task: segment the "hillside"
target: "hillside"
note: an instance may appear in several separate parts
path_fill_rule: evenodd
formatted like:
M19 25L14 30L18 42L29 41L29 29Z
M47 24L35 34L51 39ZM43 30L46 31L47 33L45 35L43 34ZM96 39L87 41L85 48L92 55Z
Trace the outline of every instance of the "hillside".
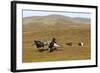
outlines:
M73 18L66 16L59 15L53 14L55 15L43 16L35 16L23 18L23 29L22 33L23 33L22 37L23 47L22 62L24 63L39 62L56 61L60 61L81 60L87 60L91 59L91 37L90 31L91 33L90 24L90 19L82 18L76 17L78 18ZM62 46L61 48L57 48L62 50L54 50L51 52L48 51L48 45L41 49L45 50L43 52L39 52L36 46L37 45L32 45L34 41L34 40L38 40L47 41L52 39L54 36L56 39L56 43ZM78 45L79 42L83 42L84 44L84 46L83 47ZM72 46L69 46L65 44L70 42L72 42Z
M62 28L67 27L74 27L85 26L87 26L85 27L90 26L86 24L90 24L90 19L84 18L77 18L79 17L75 18L70 17L66 16L60 15L53 14L55 15L41 16L35 16L27 17L23 18L23 27L26 28L31 28L29 27L34 28L38 28L43 27L41 28L47 27L51 27L56 28L54 27L59 28L64 27Z

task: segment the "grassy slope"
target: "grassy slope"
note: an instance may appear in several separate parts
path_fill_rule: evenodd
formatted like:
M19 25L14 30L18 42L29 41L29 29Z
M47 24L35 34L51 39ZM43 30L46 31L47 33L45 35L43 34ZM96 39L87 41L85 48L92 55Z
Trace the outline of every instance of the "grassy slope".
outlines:
M41 17L31 17L23 19L23 53L22 58L24 59L22 59L24 63L32 62L36 62L53 61L70 60L80 60L89 59L91 58L90 53L91 55L90 38L90 24L84 22L76 21L78 20L73 20L73 19L69 17L59 16L55 16L51 15L53 16ZM34 46L32 46L32 42L37 39L43 40L46 41L52 39L50 38L55 37L57 41L57 43L62 45L63 47L61 51L54 51L50 53L47 50L43 52L42 53L38 52L37 48ZM84 47L81 47L76 44L81 41L82 41L84 43ZM72 41L73 42L73 46L69 46L65 45L65 43L70 42ZM46 47L43 49L47 49L47 45ZM81 19L81 21L85 21L83 20Z
M86 59L90 59L90 34L89 34L90 32L88 28L83 28L79 29L81 28L73 29L74 28L66 29L57 29L50 28L46 29L39 29L31 31L23 32L23 62L32 62L47 61L63 60L77 60ZM45 40L45 41L53 37L56 37L57 41L57 43L62 45L63 47L61 51L55 51L51 53L48 53L48 51L45 51L41 53L36 50L38 49L34 47L36 46L31 46L33 41L33 40L38 39ZM64 44L67 42L70 42L71 41L73 42L73 46L71 47L70 47ZM81 41L82 41L84 42L84 47L80 47L76 44ZM47 48L46 46L45 50Z

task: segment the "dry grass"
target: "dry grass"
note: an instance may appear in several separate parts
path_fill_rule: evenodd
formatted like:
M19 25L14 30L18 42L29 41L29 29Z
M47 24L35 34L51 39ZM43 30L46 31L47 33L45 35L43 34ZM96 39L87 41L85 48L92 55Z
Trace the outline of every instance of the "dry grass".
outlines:
M39 62L52 61L56 61L71 60L81 60L90 59L91 57L90 53L91 55L90 39L90 28L86 27L78 27L76 28L55 28L57 29L53 28L34 28L31 30L27 30L23 29L23 53L22 58L24 59L22 59L24 63L33 62ZM62 45L63 47L59 49L63 49L61 50L56 51L56 50L50 53L47 50L42 52L38 52L37 48L34 46L32 46L32 42L37 39L40 39L46 41L52 38L53 37L55 37L57 41L57 43ZM84 44L84 46L82 47L78 46L77 43L80 42L81 40ZM69 46L64 43L68 43L66 42L71 42L74 44L71 46ZM43 48L46 49L47 49L47 47Z

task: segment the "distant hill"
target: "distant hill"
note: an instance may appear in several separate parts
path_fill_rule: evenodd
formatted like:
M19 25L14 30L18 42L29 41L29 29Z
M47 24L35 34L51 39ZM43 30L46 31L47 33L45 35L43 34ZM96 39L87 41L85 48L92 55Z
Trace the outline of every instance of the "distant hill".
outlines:
M91 20L88 18L83 18L77 17L73 19L75 19L75 20L81 23L85 23L90 24Z
M61 28L68 27L76 27L83 26L87 26L87 24L90 24L90 19L86 18L78 18L80 17L74 18L66 16L53 14L54 15L42 16L38 16L24 17L23 20L23 27L26 28L31 27L36 28L36 27L40 28L43 27L41 28L46 27L57 27L55 28L59 27L57 28L61 27L59 28L63 27Z

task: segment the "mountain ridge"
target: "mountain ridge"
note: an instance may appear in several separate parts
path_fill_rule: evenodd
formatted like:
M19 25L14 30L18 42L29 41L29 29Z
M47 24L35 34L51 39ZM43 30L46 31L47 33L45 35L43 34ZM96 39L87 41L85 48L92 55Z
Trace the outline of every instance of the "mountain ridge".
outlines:
M39 28L43 27L41 28L46 27L51 27L60 28L63 27L61 28L69 27L73 27L86 26L89 24L90 24L90 19L86 18L74 17L75 18L72 17L60 15L54 14L52 15L42 16L38 16L24 17L23 20L23 25L26 29L28 27L35 28Z

